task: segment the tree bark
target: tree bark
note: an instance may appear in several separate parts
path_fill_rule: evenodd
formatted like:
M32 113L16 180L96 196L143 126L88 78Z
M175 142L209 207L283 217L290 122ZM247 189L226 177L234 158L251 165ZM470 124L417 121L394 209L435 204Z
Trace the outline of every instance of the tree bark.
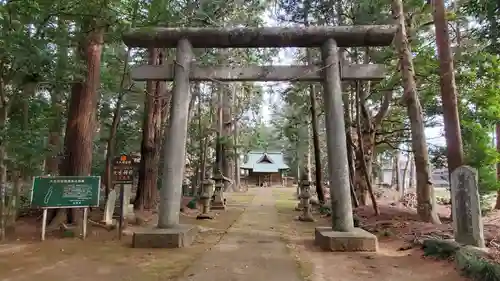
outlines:
M223 139L221 144L222 162L222 171L223 175L229 178L232 178L234 173L231 172L233 163L232 159L231 154L233 150L232 145L232 134L231 130L232 124L232 116L231 112L232 98L232 90L227 87L223 87L222 116L222 123L223 121L222 130L223 128L222 137ZM224 191L227 192L231 191L232 184L226 181L224 184Z
M215 158L215 163L213 171L213 175L216 175L218 171L223 172L223 161L222 163L223 153L222 141L223 131L223 89L219 87L217 90L217 100L216 123L217 127L216 132Z
M430 181L430 176L428 164L428 152L424 128L422 109L418 97L414 75L414 71L411 52L406 32L405 18L403 11L403 5L401 0L392 0L392 11L394 19L398 25L398 30L395 40L400 58L400 69L402 73L404 93L404 99L409 117L412 137L412 150L414 151L417 177L417 200L418 206L417 211L421 220L438 224L440 223L435 206L435 200L433 200L433 187Z
M444 0L433 0L434 10L433 15L436 33L436 42L440 66L440 82L443 112L445 136L447 147L447 154L449 175L457 168L464 164L464 159L461 134L458 111L457 100L457 92L455 80L453 61L450 44L448 25L445 14L446 14Z
M164 82L156 81L158 82L148 81L146 87L146 95L142 134L143 136L141 146L141 159L139 171L139 181L134 205L134 209L141 211L154 209L156 206L158 175L158 167L161 149L160 145L161 141L161 122L162 96L166 94ZM164 59L162 50L151 48L149 51L149 64L154 65L161 65Z
M197 108L196 113L198 126L199 141L198 145L200 150L199 151L197 167L197 183L193 187L193 191L191 195L196 196L201 189L201 185L204 179L204 169L203 165L204 151L204 138L202 122L202 99L201 90L198 88L199 96L197 103Z
M380 215L380 213L376 199L373 192L371 181L372 167L373 151L375 134L374 129L364 133L362 131L361 118L362 112L361 97L362 99L360 82L357 82L356 89L356 107L357 111L356 113L358 145L356 161L359 163L359 171L355 175L359 175L358 184L360 191L359 197L360 203L364 200L366 201L365 196L366 192L368 192L370 196L375 215ZM367 154L366 152L365 147L369 150ZM366 126L362 128L366 129ZM367 144L364 142L367 141ZM366 206L366 202L364 202Z
M401 168L400 164L401 158L401 152L398 150L397 149L394 165L395 175L396 189L399 193L400 191L400 196L402 199L401 193L402 189L401 174Z
M50 130L48 140L48 144L50 151L46 157L45 168L45 173L53 175L58 172L59 161L59 157L57 157L61 150L62 141L61 138L62 137L64 106L62 103L64 93L64 89L62 81L64 81L64 76L68 59L68 51L67 42L61 41L58 47L56 74L56 82L51 92L51 110L53 117L50 127ZM58 28L60 33L63 34L68 33L66 24L64 20L60 19L58 22Z
M5 238L6 216L7 214L5 206L5 201L7 178L7 169L5 161L6 157L6 148L3 142L0 145L0 241L3 241ZM5 92L3 91L5 90L3 80L4 79L0 78L0 89L1 93L0 98L0 127L1 129L5 128L7 119L8 112L8 108L7 103L4 96Z
M84 81L75 81L72 86L71 91L71 96L69 104L68 120L65 137L65 156L64 165L61 166L60 174L66 176L89 176L91 172L92 162L93 140L95 130L98 88L100 81L100 67L103 42L104 28L100 26L94 19L90 23L82 25L82 30L91 30L83 39L79 45L77 54L78 58L86 64L86 73ZM83 235L83 222L81 209L72 209L72 218L76 220L78 235Z
M312 133L314 154L315 164L315 181L316 191L319 201L322 205L325 201L325 198L322 181L322 171L321 154L319 141L318 126L318 121L316 93L316 89L314 85L310 83L309 87L310 109L311 119ZM311 50L307 49L306 52L309 65L313 63L312 55Z
M184 185L184 181L189 180L190 182L190 186L192 187L192 191L194 191L194 187L197 183L196 184L197 178L197 163L190 160L195 158L192 153L188 153L188 150L186 150L186 162L185 166L183 183ZM197 99L201 98L201 91L199 83L197 83L192 86L192 92L193 92L188 108L188 124L190 124L195 112L193 109ZM193 139L191 134L188 130L186 145L188 147L193 147Z
M233 111L233 120L234 127L233 134L233 142L234 164L235 170L234 173L234 190L238 191L240 190L241 180L240 156L239 141L239 122L240 100L236 94L235 96L235 100L232 102L236 104Z
M500 154L500 122L496 124L496 146L497 152L499 152ZM500 209L500 188L497 192L497 196L495 206L494 208L496 209ZM498 162L497 165L497 172L496 170L497 176L497 181L500 181L500 162Z
M354 143L352 137L351 123L352 124L350 109L350 100L349 93L343 95L344 109L344 113L346 132L347 156L349 168L349 176L351 199L352 203L355 208L359 207L360 203L355 189L355 174L354 151Z
M409 154L411 155L410 169L409 181L408 190L414 188L415 174L415 167L413 154ZM404 194L403 195L404 197Z
M203 132L202 160L201 165L200 172L202 175L203 179L207 179L209 172L207 169L207 165L208 151L210 140L210 135L213 135L212 134L209 129L205 129ZM213 110L214 112L214 107L213 103L214 103L213 91L211 91L209 101L208 99L209 114L208 112L209 118L209 122L208 122L211 126L213 123L214 115Z
M411 169L411 156L412 155L408 154L406 164L405 162L405 167L403 171L403 174L402 183L400 187L400 197L403 198L405 193L406 187L406 183L408 179L409 169Z
M112 160L115 156L116 136L118 128L120 122L123 99L125 94L125 89L124 89L127 71L130 54L130 49L128 48L125 56L124 63L120 85L117 100L113 114L112 122L109 135L107 142L106 158L105 165L105 174L104 179L105 183L106 199L108 195L110 190L114 188L112 182Z

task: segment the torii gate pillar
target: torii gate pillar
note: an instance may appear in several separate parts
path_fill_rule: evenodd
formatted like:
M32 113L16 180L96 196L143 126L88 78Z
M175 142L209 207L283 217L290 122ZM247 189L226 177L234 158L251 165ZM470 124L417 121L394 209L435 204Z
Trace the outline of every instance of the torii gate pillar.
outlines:
M172 94L170 117L165 133L163 178L160 193L158 224L157 228L140 231L136 231L133 236L133 247L142 248L178 248L188 246L191 244L197 232L197 226L193 225L183 225L179 224L179 219L182 195L182 184L184 175L186 155L186 144L188 124L189 104L191 99L191 95L189 81L190 67L193 56L192 47L189 41L185 39L178 40L176 51L176 64L174 70L174 84Z

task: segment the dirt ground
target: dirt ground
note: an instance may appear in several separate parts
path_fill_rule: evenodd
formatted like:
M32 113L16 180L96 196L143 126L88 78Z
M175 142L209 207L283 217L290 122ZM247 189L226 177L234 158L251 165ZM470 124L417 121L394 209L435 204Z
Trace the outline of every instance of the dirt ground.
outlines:
M181 223L197 224L201 226L201 231L191 248L167 250L157 249L131 249L131 236L124 236L122 240L118 241L116 231L108 231L101 228L91 227L89 236L85 241L71 238L57 238L52 235L44 242L35 241L39 238L39 224L31 224L32 229L28 228L28 222L21 223L21 239L5 245L0 245L0 281L22 281L26 280L49 281L57 280L74 281L102 281L141 280L145 281L164 280L174 280L181 275L190 264L213 246L217 244L226 231L242 214L246 205L251 202L254 195L250 194L236 194L229 196L229 209L225 212L219 212L215 219L199 221L195 219L193 212L181 216Z
M383 189L380 198L377 199L381 215L375 216L371 205L361 207L355 210L356 214L361 220L365 229L375 232L382 232L397 236L408 241L412 241L421 237L432 236L446 238L453 238L453 231L451 217L451 205L447 205L437 204L436 208L442 223L441 225L436 225L420 221L415 209L403 206L394 198L398 197L396 191L388 189ZM500 210L491 210L482 218L486 245L494 252L500 252Z
M458 274L451 263L424 257L419 249L400 250L407 243L401 235L393 235L386 231L379 231L380 251L376 253L337 253L323 252L313 245L313 232L315 226L329 225L329 219L314 214L318 222L310 223L294 220L299 213L293 210L298 201L294 199L295 188L254 188L245 193L228 194L229 209L219 213L214 220L199 221L195 220L196 211L187 212L181 216L181 222L201 225L201 231L192 247L180 249L131 249L131 237L126 235L121 242L116 239L116 232L92 227L89 239L83 241L71 238L62 239L51 236L44 243L28 238L0 246L0 281L51 281L59 279L69 281L171 280L192 281L222 280L241 281L267 280L278 281L358 281L369 279L389 281L459 281L466 280ZM371 217L367 216L364 220L370 221Z
M317 221L313 223L301 222L295 219L300 213L292 209L298 203L294 198L294 189L275 189L273 193L276 200L276 206L280 217L282 234L292 252L299 264L305 280L316 281L332 280L339 281L358 281L373 280L396 281L456 281L469 280L459 275L452 263L424 257L420 249L411 248L407 250L401 250L409 244L398 236L393 236L385 232L378 233L379 239L379 251L375 253L326 253L314 246L314 227L330 225L330 219L314 214Z

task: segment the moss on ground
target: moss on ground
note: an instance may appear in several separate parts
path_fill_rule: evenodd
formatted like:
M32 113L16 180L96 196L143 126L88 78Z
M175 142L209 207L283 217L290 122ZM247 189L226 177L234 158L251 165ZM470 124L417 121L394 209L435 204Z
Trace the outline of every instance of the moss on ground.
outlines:
M464 247L452 240L427 239L423 241L423 248L425 256L431 256L442 259L454 259L456 266L464 275L477 281L500 281L500 265L493 260L489 259L486 253L476 248L467 246Z

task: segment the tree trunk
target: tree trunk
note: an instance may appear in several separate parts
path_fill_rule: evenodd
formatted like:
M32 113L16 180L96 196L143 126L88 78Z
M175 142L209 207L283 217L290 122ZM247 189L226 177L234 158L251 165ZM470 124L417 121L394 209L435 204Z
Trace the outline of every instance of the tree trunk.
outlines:
M158 167L161 148L159 144L161 143L161 123L162 95L165 95L165 82L161 81L148 81L146 87L146 95L144 113L141 148L141 159L139 171L139 181L134 205L134 209L141 211L154 209L156 205L158 174ZM149 51L149 64L154 65L159 65L163 64L163 51L152 48Z
M159 121L160 127L160 136L157 140L157 144L159 147L160 154L158 162L158 169L157 186L160 187L162 183L161 183L163 176L163 170L159 167L164 167L165 155L164 150L165 148L162 142L166 141L165 136L165 131L169 125L169 120L171 105L171 101L172 97L171 92L168 92L163 98L158 101L161 105L161 113L159 117L161 118L160 123Z
M105 176L104 176L106 199L110 190L114 188L112 182L112 161L115 156L116 136L121 116L122 104L125 93L125 89L124 88L126 79L128 64L130 56L130 49L128 48L125 56L124 63L121 80L119 88L120 90L115 107L113 114L112 122L109 135L107 142L106 158L105 165Z
M234 147L233 151L234 155L234 165L235 169L234 174L234 190L238 191L242 189L240 187L241 183L241 178L240 157L240 152L238 147L239 143L238 144L239 132L239 120L235 118L234 125L233 137Z
M51 104L52 120L50 126L50 130L48 138L48 144L50 151L47 155L45 163L45 174L55 175L58 172L59 160L58 156L62 148L62 136L64 113L65 108L62 102L64 97L64 79L65 71L67 67L68 57L67 37L63 36L62 40L58 45L57 61L56 66L56 81L51 92ZM59 18L58 27L60 34L68 34L67 26L65 21Z
M232 103L232 92L233 90L229 87L223 87L222 114L222 138L223 138L221 146L222 158L222 173L227 177L233 177L233 173L231 172L233 163L231 155L233 149L232 146L232 131L231 133L232 121L231 107ZM225 181L224 187L224 191L227 192L231 191L231 183Z
M202 174L203 179L205 179L210 176L209 175L209 170L207 170L207 163L209 143L211 142L210 137L212 134L209 127L209 129L204 129L203 133L203 137L202 154L200 173ZM213 102L214 102L213 91L211 91L209 101L208 99L209 114L208 112L209 118L209 123L211 127L213 123L214 114L213 113L214 109Z
M202 102L201 90L199 88L198 90L200 95L198 99L197 106L197 113L196 115L198 120L197 120L199 139L199 151L197 167L197 183L193 187L192 195L197 196L199 190L201 190L201 185L205 177L204 176L204 169L203 165L204 151L204 138L202 122L202 112L201 108Z
M86 73L84 81L75 81L72 86L69 105L68 118L65 137L65 161L61 168L60 174L66 176L90 176L92 164L93 140L95 130L98 88L100 83L100 67L104 29L94 20L89 24L84 24L82 30L91 30L80 43L77 55L86 65ZM72 209L72 218L76 219L78 235L83 235L83 222L82 209Z
M417 211L421 220L438 224L440 223L435 206L435 200L433 200L433 187L430 181L430 175L428 165L428 152L424 128L422 109L418 97L414 75L412 56L406 32L405 18L403 11L403 5L401 0L392 0L392 11L394 19L399 27L395 40L400 58L400 65L403 79L404 97L410 122L412 138L412 150L414 151L416 167L417 181L417 200L418 206Z
M410 169L409 181L408 190L412 189L414 188L415 174L415 167L413 154L409 154L411 155Z
M355 150L355 170L354 175L355 189L358 200L360 205L363 206L367 205L367 203L369 192L369 185L368 181L370 181L373 169L373 160L372 162L375 139L375 135L374 132L367 132L366 130L362 130L358 136L358 144ZM361 148L360 144L364 144ZM367 173L365 176L365 168Z
M0 241L3 241L5 238L6 216L7 214L5 206L6 187L7 181L7 168L5 163L6 157L6 149L3 142L0 145ZM0 100L0 129L5 128L7 119L7 114L8 110L6 101L4 99L4 87L3 80L0 80L0 89L1 93Z
M360 82L357 82L356 87L356 104L357 112L356 112L358 147L356 154L356 165L357 169L356 173L357 177L357 185L359 192L358 196L361 205L363 201L366 206L366 194L367 192L370 196L375 215L379 215L380 213L376 199L374 195L371 183L373 151L375 140L375 132L372 128L370 122L368 122L368 126L362 126L361 121L362 102L363 95L361 93L361 87ZM369 116L365 116L365 118L369 118Z
M233 127L232 138L233 151L232 149L233 157L233 169L234 167L233 176L233 191L240 191L240 164L238 144L239 132L238 128L239 124L239 108L240 104L237 92L237 89L241 89L235 87L233 92L232 101L232 123Z
M455 80L453 61L450 44L448 25L445 14L446 14L444 0L433 0L434 10L433 15L436 33L436 42L440 66L440 81L444 124L445 136L447 147L447 155L449 175L457 168L464 164L464 159L461 134L458 111L457 100L457 92Z
M364 109L365 105L364 105L366 98L365 92L360 82L358 82L355 89L356 121L357 145L355 149L355 170L354 175L355 191L360 205L364 206L367 205L369 191L371 188L371 178L373 167L373 153L375 145L375 131L372 123L370 114Z
M311 126L309 122L306 129L307 135L306 133L305 137L307 141L306 160L307 177L308 181L312 181L312 177L311 172L312 174L311 147L311 137L310 139L311 133Z
M400 196L402 199L401 193L402 189L401 174L401 169L400 165L401 157L401 153L398 149L396 152L396 155L394 165L395 178L396 188L397 191L400 192Z
M23 186L23 179L18 171L13 171L12 176L13 187L9 202L6 202L8 210L8 214L6 217L7 220L5 224L6 232L9 232L9 229L12 233L15 229L15 223L18 216L20 199L22 184Z
M500 154L500 122L496 124L496 146L497 152L499 152ZM495 205L495 209L500 209L500 188L497 192L497 196ZM497 181L500 181L500 162L498 162L497 165Z
M213 168L213 174L216 175L218 171L223 172L223 149L222 145L223 127L223 90L220 86L217 90L217 101L216 122L217 126L216 133L215 159L215 164Z
M408 154L407 159L403 172L403 176L400 193L400 197L403 198L405 193L406 187L406 183L408 179L409 169L411 169L411 164L410 166L411 160L411 156L412 155Z
M194 173L198 170L193 168L196 166L195 161L190 161L194 156L186 150L186 164L184 173L184 177L183 181L187 179L192 179L190 186L196 185L196 173ZM192 94L190 102L188 106L188 124L190 124L195 112L193 109L197 99L201 97L200 83L196 83L192 88ZM192 134L188 132L186 144L187 144L187 147L191 147L193 142ZM189 153L189 158L188 156Z
M310 108L312 131L313 147L314 151L315 167L315 180L316 192L318 197L318 201L322 204L325 202L325 198L322 181L322 170L321 155L319 139L318 128L318 123L317 116L318 118L317 110L316 89L314 85L310 83L309 88ZM308 64L313 64L312 54L310 49L306 49Z
M343 95L344 111L344 116L346 131L347 155L349 167L349 172L351 195L351 199L354 207L356 208L360 205L358 197L356 193L355 186L355 174L354 151L353 147L354 143L352 137L352 132L351 125L352 121L351 114L351 106L350 97L349 93ZM343 90L347 90L344 87Z

